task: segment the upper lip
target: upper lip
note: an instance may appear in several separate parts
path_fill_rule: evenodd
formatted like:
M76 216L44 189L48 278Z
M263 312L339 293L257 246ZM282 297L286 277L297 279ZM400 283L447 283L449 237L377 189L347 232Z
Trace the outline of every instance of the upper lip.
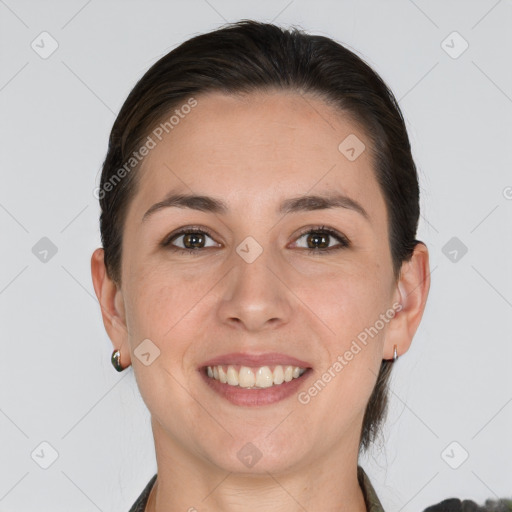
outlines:
M303 368L307 368L311 367L310 363L282 353L266 353L257 355L245 353L228 353L212 358L202 364L202 367L224 365L241 365L254 367L258 367L274 365L286 365L297 366Z

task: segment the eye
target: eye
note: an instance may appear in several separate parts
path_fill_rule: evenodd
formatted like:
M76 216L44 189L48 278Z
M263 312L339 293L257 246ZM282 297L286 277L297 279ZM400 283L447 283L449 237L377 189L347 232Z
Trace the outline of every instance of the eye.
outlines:
M209 246L205 245L206 238L212 239L212 236L209 231L201 227L188 227L180 229L180 230L169 235L161 244L162 246L172 250L181 251L185 251L189 253L199 253L203 249L208 247L217 246L215 242ZM174 242L178 241L178 245Z
M298 239L299 240L307 235L306 242L306 247L302 247L310 253L323 253L350 247L350 242L344 235L324 226L318 226L320 227L309 228L308 230L301 233ZM336 245L332 246L329 239L334 239L340 242Z
M218 247L219 245L214 242L212 234L205 228L198 226L191 226L182 228L165 238L161 245L169 250L188 253L198 255L205 249L209 247ZM307 235L306 242L307 246L302 248L312 254L320 254L350 247L351 245L348 239L343 235L332 229L320 225L319 227L309 228L301 233L297 240L299 240ZM330 239L338 240L338 244L333 246ZM206 245L206 238L209 238L213 243Z

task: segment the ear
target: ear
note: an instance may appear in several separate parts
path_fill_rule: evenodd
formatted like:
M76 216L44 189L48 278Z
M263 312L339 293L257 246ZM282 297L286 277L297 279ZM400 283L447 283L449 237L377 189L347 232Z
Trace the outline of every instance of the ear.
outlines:
M403 263L394 296L397 303L402 305L401 309L397 308L394 316L388 325L384 349L384 359L393 359L393 347L397 345L397 354L401 355L408 350L423 315L430 287L429 252L424 242L417 242L411 259Z
M107 275L104 259L104 252L103 248L98 248L93 253L91 259L91 273L95 292L101 308L103 322L108 335L112 342L114 349L119 349L121 353L121 357L120 361L123 367L129 366L131 359L129 350L122 350L123 347L129 347L128 332L126 322L123 296L120 287Z

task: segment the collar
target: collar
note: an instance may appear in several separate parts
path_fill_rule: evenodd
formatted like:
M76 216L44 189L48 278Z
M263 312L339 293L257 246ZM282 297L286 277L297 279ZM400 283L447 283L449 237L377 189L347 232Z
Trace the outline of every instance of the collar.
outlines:
M357 465L357 473L359 484L363 492L366 504L367 512L385 512L375 490L372 485L367 475L361 466Z

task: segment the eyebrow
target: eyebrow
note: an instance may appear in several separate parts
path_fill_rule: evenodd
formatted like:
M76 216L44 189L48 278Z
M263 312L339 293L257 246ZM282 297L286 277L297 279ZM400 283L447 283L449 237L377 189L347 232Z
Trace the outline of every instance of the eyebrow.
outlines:
M282 202L277 210L277 214L284 214L325 209L341 208L353 210L361 215L368 221L370 220L367 211L363 208L361 204L347 196L339 193L333 193L326 195L312 195L300 196L287 199ZM182 194L170 193L163 200L151 206L145 213L142 218L142 222L146 221L151 215L160 210L171 207L182 208L187 208L200 211L218 214L224 214L228 213L229 209L226 203L220 199L204 195Z

